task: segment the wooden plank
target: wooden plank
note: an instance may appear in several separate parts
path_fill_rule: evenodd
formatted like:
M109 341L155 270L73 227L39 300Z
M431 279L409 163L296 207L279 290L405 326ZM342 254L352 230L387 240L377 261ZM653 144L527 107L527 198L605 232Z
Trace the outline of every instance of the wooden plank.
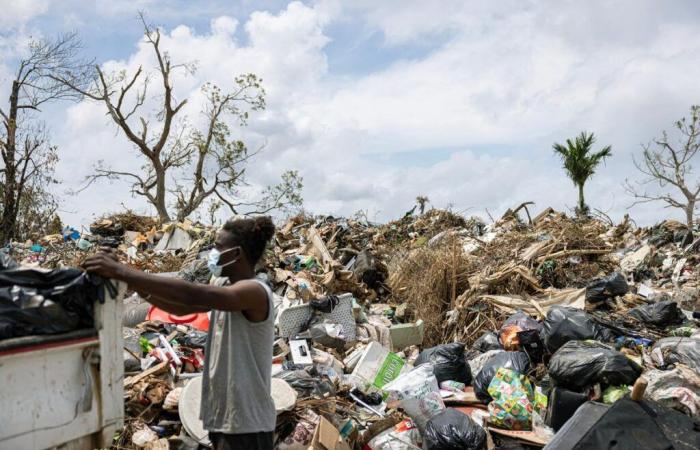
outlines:
M127 388L150 375L156 374L168 367L169 361L164 361L156 365L137 375L124 380L124 387Z

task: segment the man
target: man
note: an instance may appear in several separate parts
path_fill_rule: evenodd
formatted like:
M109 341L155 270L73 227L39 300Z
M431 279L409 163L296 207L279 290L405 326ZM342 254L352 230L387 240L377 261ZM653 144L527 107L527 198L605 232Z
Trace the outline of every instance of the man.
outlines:
M212 277L210 285L193 284L182 280L151 275L119 263L111 254L103 253L88 258L83 265L88 272L123 281L157 307L176 315L183 315L211 310L209 336L206 344L200 417L215 449L272 449L276 417L274 405L270 393L274 313L271 291L265 283L255 278L255 267L274 233L274 225L269 217L228 221L217 234L215 248L210 252L208 262Z

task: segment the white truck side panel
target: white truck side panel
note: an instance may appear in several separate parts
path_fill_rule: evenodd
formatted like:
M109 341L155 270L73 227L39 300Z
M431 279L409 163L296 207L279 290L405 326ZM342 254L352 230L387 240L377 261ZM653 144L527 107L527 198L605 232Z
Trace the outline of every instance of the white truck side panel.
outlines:
M123 348L121 327L122 301L124 286L120 286L120 292L116 299L108 298L104 305L95 303L95 325L99 336L70 343L54 345L0 356L0 450L33 449L45 449L67 444L65 448L102 448L110 446L115 432L123 423Z

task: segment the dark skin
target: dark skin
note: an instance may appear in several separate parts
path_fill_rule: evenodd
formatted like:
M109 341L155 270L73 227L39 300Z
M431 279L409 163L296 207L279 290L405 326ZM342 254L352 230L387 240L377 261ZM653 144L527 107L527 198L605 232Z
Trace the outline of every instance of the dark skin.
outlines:
M221 229L217 234L215 248L221 252L228 251L220 257L219 265L230 263L223 268L221 276L229 278L231 285L223 287L191 283L183 280L157 276L140 271L118 262L113 254L104 252L91 256L83 263L83 267L87 272L96 274L106 278L126 282L132 290L136 291L150 303L159 308L175 315L184 315L212 310L227 311L240 311L252 322L264 321L268 314L267 294L263 287L251 279L255 276L254 268L240 246L236 246L230 233Z

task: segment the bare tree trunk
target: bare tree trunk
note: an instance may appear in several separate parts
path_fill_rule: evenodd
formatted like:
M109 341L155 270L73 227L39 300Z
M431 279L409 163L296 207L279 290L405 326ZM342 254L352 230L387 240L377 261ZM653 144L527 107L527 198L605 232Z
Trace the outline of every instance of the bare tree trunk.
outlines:
M578 188L578 206L580 214L582 215L586 212L585 211L584 190L584 185L579 183Z
M156 186L155 205L159 218L162 223L167 223L171 221L166 204L166 193L165 178L166 172L161 162L157 158L153 163L156 176Z
M6 146L3 152L3 158L5 166L4 192L2 216L0 219L0 244L6 243L13 239L16 233L16 226L18 207L18 200L17 195L18 189L16 175L16 140L19 92L20 84L16 79L13 82L10 100L9 120L7 122L6 129L7 135Z
M688 228L689 232L693 233L694 222L694 218L695 200L690 198L685 208L686 218L686 224Z

